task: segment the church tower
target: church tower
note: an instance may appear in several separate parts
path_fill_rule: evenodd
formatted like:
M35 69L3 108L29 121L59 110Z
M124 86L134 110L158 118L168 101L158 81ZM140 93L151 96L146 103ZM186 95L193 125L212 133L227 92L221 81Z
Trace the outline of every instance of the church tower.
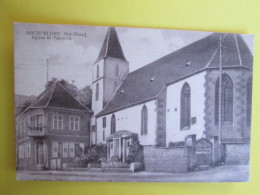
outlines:
M96 61L92 67L92 110L94 111L94 115L98 114L101 111L111 98L117 88L129 72L129 64L125 57L115 29L114 27L109 27L107 32L103 43L98 57Z

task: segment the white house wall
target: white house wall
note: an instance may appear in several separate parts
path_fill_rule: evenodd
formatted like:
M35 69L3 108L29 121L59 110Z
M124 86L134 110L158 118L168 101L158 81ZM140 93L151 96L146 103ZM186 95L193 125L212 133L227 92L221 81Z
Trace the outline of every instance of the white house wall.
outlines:
M145 103L146 104L141 104L134 106L118 111L114 113L116 120L116 131L127 130L138 134L139 140L142 145L155 145L156 143L156 132L157 124L156 101L154 100L150 101ZM111 118L113 113L103 116L97 118L97 143L105 143L105 140L103 140L103 130L105 130L105 138L109 136L111 133ZM141 136L141 111L143 107L143 105L146 105L148 112L148 134L146 135ZM106 117L106 128L103 128L103 117Z
M205 72L197 74L186 79L182 80L167 87L166 102L167 102L166 117L166 142L167 146L170 142L176 142L183 141L187 135L196 134L197 139L201 138L205 129L204 128L204 122L205 124L204 115L204 110L205 96L204 98L205 90L204 84L205 82ZM180 99L182 86L186 81L190 85L191 93L191 117L196 117L196 123L194 124L191 123L191 126L189 130L180 130Z

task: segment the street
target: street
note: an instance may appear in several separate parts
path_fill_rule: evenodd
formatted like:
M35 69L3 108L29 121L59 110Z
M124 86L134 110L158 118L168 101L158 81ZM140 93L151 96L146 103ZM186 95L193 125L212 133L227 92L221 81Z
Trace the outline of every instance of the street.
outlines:
M65 181L91 181L114 182L244 182L249 180L249 166L245 165L225 165L216 167L206 170L196 171L185 173L154 173L142 171L143 172L129 173L121 173L99 172L75 171L17 171L17 180L49 180L56 181L54 180Z

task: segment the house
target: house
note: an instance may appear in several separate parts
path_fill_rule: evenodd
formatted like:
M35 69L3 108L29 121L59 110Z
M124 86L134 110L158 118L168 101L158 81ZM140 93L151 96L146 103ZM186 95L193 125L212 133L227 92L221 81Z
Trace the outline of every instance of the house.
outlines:
M180 172L186 171L200 165L223 164L248 164L249 160L250 127L251 113L252 83L252 68L253 56L242 38L239 34L228 34L214 33L163 57L139 69L129 73L129 63L124 54L115 27L109 27L98 57L92 68L92 109L94 113L91 123L91 144L97 144L101 143L107 144L108 152L108 160L114 156L125 162L132 135L137 135L144 150L144 166L146 171Z
M89 145L90 116L92 115L92 111L76 100L64 87L59 81L55 81L41 94L36 99L28 108L16 117L16 140L17 168L23 170L61 169L65 167L70 163L73 163L76 157L81 155Z

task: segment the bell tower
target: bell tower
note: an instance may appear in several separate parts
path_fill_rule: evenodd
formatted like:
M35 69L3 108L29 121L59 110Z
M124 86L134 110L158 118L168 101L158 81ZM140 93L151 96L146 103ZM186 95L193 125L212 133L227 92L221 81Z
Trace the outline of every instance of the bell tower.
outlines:
M123 52L117 33L114 27L109 27L102 45L98 58L92 66L92 110L94 111L94 115L98 114L104 107L108 102L118 87L129 72L129 63L126 59Z

